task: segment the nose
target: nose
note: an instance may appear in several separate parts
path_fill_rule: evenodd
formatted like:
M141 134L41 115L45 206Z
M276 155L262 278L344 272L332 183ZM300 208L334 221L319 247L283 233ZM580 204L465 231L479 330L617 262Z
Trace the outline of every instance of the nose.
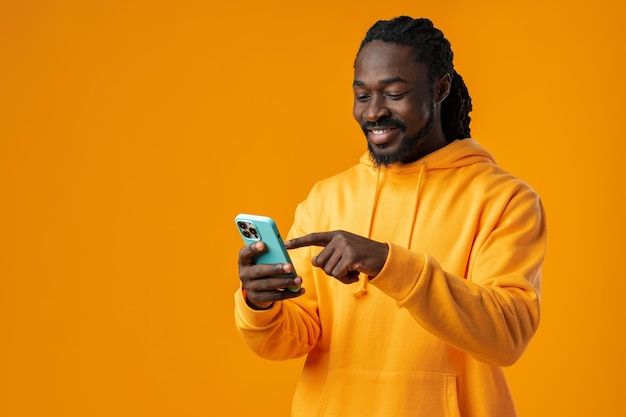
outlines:
M363 118L370 122L374 122L378 120L382 117L389 116L390 112L389 108L384 105L384 97L379 97L373 96L368 102L363 114Z

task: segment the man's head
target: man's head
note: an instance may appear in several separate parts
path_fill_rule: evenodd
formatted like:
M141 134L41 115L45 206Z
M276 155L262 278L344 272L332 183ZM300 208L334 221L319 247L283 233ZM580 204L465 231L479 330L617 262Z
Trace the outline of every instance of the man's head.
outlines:
M368 139L368 147L375 162L380 165L387 165L397 162L407 163L417 159L453 140L470 137L470 123L471 100L461 77L454 71L452 50L449 43L438 29L427 19L415 19L404 16L387 21L378 21L370 28L361 44L355 61L354 100L354 117L361 125ZM388 129L375 129L384 126Z

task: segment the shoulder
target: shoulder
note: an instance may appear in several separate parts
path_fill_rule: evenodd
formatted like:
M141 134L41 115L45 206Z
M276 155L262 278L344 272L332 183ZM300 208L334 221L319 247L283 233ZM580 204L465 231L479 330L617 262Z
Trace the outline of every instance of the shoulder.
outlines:
M361 161L336 174L318 181L313 186L310 191L309 196L310 197L321 194L334 193L341 192L347 190L353 190L361 184L364 183L370 183L376 176L376 171L374 167Z

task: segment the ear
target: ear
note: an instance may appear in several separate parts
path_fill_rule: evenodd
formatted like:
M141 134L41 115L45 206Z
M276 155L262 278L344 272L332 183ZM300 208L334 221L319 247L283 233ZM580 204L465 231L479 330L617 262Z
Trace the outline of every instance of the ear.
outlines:
M451 88L451 77L449 73L447 73L442 76L435 82L434 91L434 100L436 104L443 102L448 96L450 92Z

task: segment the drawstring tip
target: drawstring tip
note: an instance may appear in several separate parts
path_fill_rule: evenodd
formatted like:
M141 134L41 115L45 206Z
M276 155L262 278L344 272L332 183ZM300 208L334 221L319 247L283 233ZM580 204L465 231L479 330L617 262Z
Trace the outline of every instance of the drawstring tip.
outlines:
M367 289L362 287L363 288L361 288L353 293L353 297L355 298L359 298L362 296L367 294Z
M353 297L358 299L359 298L367 294L367 287L369 279L368 277L362 274L360 278L360 287L357 291L353 292Z

